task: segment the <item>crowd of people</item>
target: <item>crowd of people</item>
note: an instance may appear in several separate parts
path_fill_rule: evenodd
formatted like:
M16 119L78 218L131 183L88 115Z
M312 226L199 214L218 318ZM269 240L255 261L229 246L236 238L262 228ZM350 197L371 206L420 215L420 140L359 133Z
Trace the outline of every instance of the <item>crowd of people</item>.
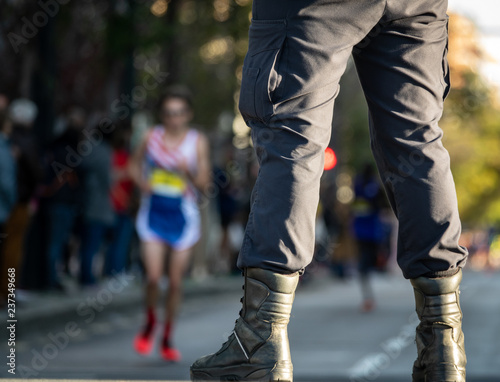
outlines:
M225 263L225 270L236 269L237 244L231 246L231 228L234 221L243 229L249 205L238 199L238 192L227 171L217 165L212 168L208 139L190 124L193 114L192 98L183 86L168 89L159 103L159 124L148 129L135 149L131 150L131 127L122 124L108 134L95 133L102 119L89 118L81 107L70 107L56 125L54 139L42 148L33 127L37 116L37 106L28 99L18 99L11 102L5 97L0 97L0 233L0 254L3 276L8 268L16 268L21 289L64 291L69 278L83 287L95 285L101 278L110 277L130 267L132 242L141 254L135 259L144 271L145 291L145 323L132 344L139 354L148 354L152 349L158 324L157 311L160 281L166 267L168 284L165 308L163 335L160 348L163 358L177 362L181 356L172 344L171 335L181 298L182 279L189 267L193 248L202 234L198 197L209 184L219 187L215 202L219 215L220 231L219 264ZM339 208L328 205L336 203L332 192L322 193L324 213L317 217L325 220L329 238L336 238L342 231L334 221L344 221L346 234L358 244L350 248L345 257L354 261L357 252L360 259L359 270L363 294L363 311L373 310L373 295L368 280L368 272L375 267L383 239L382 224L379 219L382 191L371 167L357 178L353 187L356 197L345 220L338 216ZM222 162L231 162L232 152L222 153ZM6 295L6 280L2 280L2 300ZM334 257L338 259L341 251L338 247ZM340 236L335 246L344 241Z
M89 125L85 112L77 107L70 108L61 120L62 130L47 146L41 148L33 127L38 112L35 104L28 99L17 99L10 103L6 102L0 113L2 133L0 140L2 160L0 223L4 234L2 246L2 268L16 268L20 286L30 289L49 289L62 290L61 276L68 268L70 238L76 235L79 239L79 283L84 286L96 283L96 273L93 267L93 260L105 239L109 238L102 275L108 275L123 270L127 262L128 248L133 228L131 209L133 186L126 169L128 160L127 129L117 129L113 135L103 137L102 141L92 146L87 155L71 157L72 153L76 153ZM67 163L73 159L79 163Z
M42 148L33 126L37 116L37 105L26 99L9 100L4 96L0 96L0 164L1 168L0 187L0 249L2 269L16 268L21 287L28 289L63 291L68 274L82 286L94 285L99 279L127 269L135 259L147 273L150 263L148 255L131 259L131 248L138 248L139 239L147 242L151 235L147 222L156 218L165 207L161 198L145 199L141 193L150 192L152 187L166 188L142 181L146 165L159 162L147 157L148 139L161 141L163 124L181 123L183 131L192 117L191 101L180 94L177 106L159 110L160 123L144 136L136 153L131 152L131 128L123 124L109 134L101 134L98 143L93 135L100 118L90 118L81 107L69 107L54 128L54 138ZM219 216L221 239L218 258L213 267L224 270L236 269L237 244L231 243L244 226L249 205L248 194L242 198L225 168L224 163L234 162L232 150L225 150L218 165L214 165L212 173L213 183L219 188L215 202ZM180 180L153 170L151 175L153 182L173 182L183 187ZM191 247L199 236L198 220L188 238L187 247ZM164 251L162 247L147 249L156 245L149 243L141 248L142 253ZM359 230L348 224L346 235L350 237L356 236ZM190 190L188 210L194 210L195 201L192 197L197 191ZM196 141L196 130L188 129L187 141ZM322 200L326 210L328 200L334 202L330 192ZM345 256L352 260L358 251L354 248ZM186 173L187 163L182 163L180 172ZM178 266L183 269L187 268L186 259ZM177 142L178 138L167 137L169 142ZM209 160L205 159L199 165L208 166ZM83 144L92 144L90 149L83 148ZM103 255L96 261L97 253ZM235 219L239 228L235 231ZM187 158L192 150L187 149ZM337 233L329 231L331 237Z
M67 279L76 280L82 287L94 285L101 278L126 269L138 256L131 258L131 249L138 248L138 236L143 240L145 233L145 215L144 198L140 198L145 184L133 180L136 168L140 174L144 171L143 163L138 163L131 151L131 127L124 123L118 124L112 132L95 134L96 128L103 118L88 116L81 107L69 107L58 120L53 129L53 138L42 143L38 129L34 126L38 112L36 104L27 99L10 99L0 94L0 252L2 269L16 268L18 287L34 290L64 290ZM216 199L218 210L223 211L225 228L237 207L226 183L216 182L221 188ZM160 120L176 121L183 118L189 120L189 114L169 115L161 111ZM154 173L153 181L161 181L165 174ZM196 140L197 134L190 132L186 138L190 142ZM5 297L6 280L2 280L2 301ZM154 198L155 210L163 208ZM203 160L204 172L211 161ZM140 210L137 228L134 219ZM192 242L196 242L198 236L194 234ZM138 265L142 267L142 259L138 259ZM191 190L191 203L195 193ZM183 106L174 112L184 111Z
M211 183L219 187L215 203L223 221L222 230L226 229L237 208L230 182L213 182L208 140L201 132L191 126L193 111L191 95L185 87L167 88L159 104L159 124L147 130L139 144L131 151L131 128L125 124L118 125L109 133L102 128L104 118L92 118L80 107L70 107L53 129L53 140L42 146L34 126L38 111L36 104L27 99L10 100L0 95L0 255L2 271L2 304L6 302L8 282L3 277L9 268L16 269L17 288L40 291L44 290L62 292L68 289L68 284L76 284L83 288L95 286L102 278L110 277L130 268L132 241L140 254L135 260L144 271L145 291L145 325L132 344L139 354L149 353L153 347L160 280L167 268L168 292L165 301L165 315L161 354L165 360L178 361L181 355L171 344L171 333L181 298L182 279L189 267L193 248L200 238L202 231L198 198ZM223 233L221 246L227 248L227 239Z

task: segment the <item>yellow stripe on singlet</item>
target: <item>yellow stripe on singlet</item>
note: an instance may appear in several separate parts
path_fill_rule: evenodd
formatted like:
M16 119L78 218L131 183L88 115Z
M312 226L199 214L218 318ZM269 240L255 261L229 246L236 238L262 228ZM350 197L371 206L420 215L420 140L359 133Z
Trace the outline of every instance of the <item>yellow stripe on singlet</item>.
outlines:
M182 194L185 190L187 185L185 181L179 174L162 169L157 168L152 171L151 176L151 182L153 190L164 191L169 190L174 194Z

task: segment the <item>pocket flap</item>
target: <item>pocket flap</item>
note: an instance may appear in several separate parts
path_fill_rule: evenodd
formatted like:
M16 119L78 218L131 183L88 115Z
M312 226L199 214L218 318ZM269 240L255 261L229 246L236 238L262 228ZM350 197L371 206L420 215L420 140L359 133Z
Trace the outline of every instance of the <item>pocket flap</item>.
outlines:
M286 19L280 20L252 20L249 31L249 43L248 54L252 56L264 51L281 49L286 33L285 34L286 27Z

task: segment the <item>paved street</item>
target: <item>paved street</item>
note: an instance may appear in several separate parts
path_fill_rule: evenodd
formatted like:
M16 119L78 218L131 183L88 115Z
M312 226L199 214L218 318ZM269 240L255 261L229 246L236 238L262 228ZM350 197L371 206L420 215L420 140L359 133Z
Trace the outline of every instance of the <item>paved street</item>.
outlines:
M325 277L310 282L298 291L289 328L296 381L371 381L394 382L410 381L411 366L416 354L413 342L415 320L412 290L409 283L398 276L377 276L374 281L377 304L376 310L368 314L359 312L360 298L359 287L354 280L343 282ZM189 366L197 357L217 350L231 330L239 308L240 289L213 296L191 296L184 305L175 336L175 341L183 355L183 360L177 364L167 364L160 359L158 352L146 357L137 356L132 349L132 340L142 321L141 309L114 312L109 306L96 314L92 321L90 313L83 315L68 328L68 322L58 322L55 316L52 327L45 326L40 330L31 330L19 336L17 346L17 376L37 378L165 380L189 380ZM464 326L468 356L468 382L491 382L500 380L500 274L485 274L468 271L465 275L462 290L462 307L465 315ZM67 330L69 341L65 344L63 330ZM3 366L1 377L9 377Z

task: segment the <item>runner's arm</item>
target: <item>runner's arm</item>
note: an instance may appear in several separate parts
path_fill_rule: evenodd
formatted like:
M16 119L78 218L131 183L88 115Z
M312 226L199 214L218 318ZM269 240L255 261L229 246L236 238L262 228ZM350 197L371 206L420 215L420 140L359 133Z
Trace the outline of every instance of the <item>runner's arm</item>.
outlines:
M144 136L141 142L136 149L130 159L128 166L128 172L133 182L138 186L141 191L150 193L151 187L147 179L145 179L143 172L143 163L146 151L147 143L150 136L149 130Z
M187 172L188 177L192 184L199 190L203 192L211 182L211 169L209 151L209 145L208 140L205 135L200 133L197 142L197 174L192 174Z

